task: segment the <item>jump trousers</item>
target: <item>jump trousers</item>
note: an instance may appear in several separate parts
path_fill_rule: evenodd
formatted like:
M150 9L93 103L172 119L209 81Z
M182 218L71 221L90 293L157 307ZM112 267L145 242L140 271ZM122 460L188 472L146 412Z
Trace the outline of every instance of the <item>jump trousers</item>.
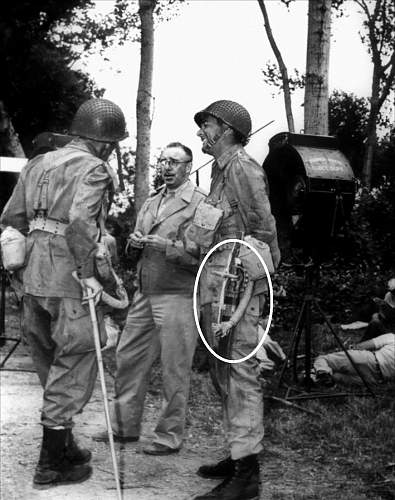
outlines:
M263 410L264 412L262 386L258 379L259 371L259 363L256 357L252 356L247 360L240 363L231 364L228 393L223 402L223 423L232 460L236 460L252 454L257 454L263 449L262 442L264 435ZM259 342L258 332L258 322L260 311L263 306L263 296L253 296L249 303L245 314L237 325L233 334L234 338L231 354L231 359L239 359L249 355Z
M92 394L97 374L97 365L91 323L88 306L83 306L80 299L60 298L53 297L49 298L25 295L23 299L23 330L25 338L30 348L31 355L42 386L44 390L41 421L44 426L52 428L60 426L67 428L72 427L73 416L80 412L88 402ZM105 335L100 308L97 308L99 325L101 336L101 344L105 344Z

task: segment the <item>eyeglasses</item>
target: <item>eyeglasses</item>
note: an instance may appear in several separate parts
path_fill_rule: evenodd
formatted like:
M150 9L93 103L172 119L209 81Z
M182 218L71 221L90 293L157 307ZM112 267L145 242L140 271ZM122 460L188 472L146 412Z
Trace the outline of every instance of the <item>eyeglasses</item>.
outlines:
M178 160L171 158L163 158L158 160L158 165L162 167L167 166L172 166L170 167L176 166L180 164L187 163L188 163L192 160L187 160L181 161L183 160Z

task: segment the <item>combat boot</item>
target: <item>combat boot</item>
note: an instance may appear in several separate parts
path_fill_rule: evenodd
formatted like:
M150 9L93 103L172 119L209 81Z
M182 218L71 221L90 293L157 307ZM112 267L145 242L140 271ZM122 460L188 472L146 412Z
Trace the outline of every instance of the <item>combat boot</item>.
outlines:
M66 445L65 454L66 457L72 465L79 465L87 463L91 460L92 453L89 450L84 448L80 448L75 440L71 429L67 429Z
M229 455L228 457L220 461L215 464L207 465L203 465L198 469L197 474L203 478L212 479L223 479L233 474L234 470L234 462Z
M197 496L194 500L245 500L258 498L259 494L259 466L257 458L257 455L250 455L234 461L234 472L221 483L212 490L206 494Z
M41 489L63 484L82 482L89 478L92 472L92 468L88 465L73 465L66 455L66 450L69 430L65 429L56 430L47 427L43 427L43 437L39 460L35 472L33 480L34 486Z

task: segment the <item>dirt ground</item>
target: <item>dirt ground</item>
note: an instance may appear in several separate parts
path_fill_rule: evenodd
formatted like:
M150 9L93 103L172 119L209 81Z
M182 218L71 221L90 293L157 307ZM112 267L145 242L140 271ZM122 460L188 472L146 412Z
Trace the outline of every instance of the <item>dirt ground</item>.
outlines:
M81 484L70 486L61 486L42 491L33 489L32 476L38 455L41 438L41 427L39 423L39 415L42 391L35 373L10 371L2 371L1 378L1 500L22 499L53 499L92 500L117 498L109 446L92 440L90 436L104 428L104 415L100 384L96 384L94 395L82 414L76 420L75 435L79 443L90 449L93 455L92 466L94 471L91 479ZM125 500L151 500L155 499L172 500L181 500L191 498L200 491L207 488L207 482L194 473L201 463L202 452L208 457L215 459L215 448L211 450L207 447L196 449L188 440L179 454L163 458L146 456L140 449L149 442L149 433L153 427L159 410L152 401L148 401L142 438L139 443L115 444L120 474L123 479L123 494ZM16 353L7 363L7 368L20 368L27 369L32 368L28 355ZM111 394L111 380L107 385Z
M81 484L60 486L44 490L33 489L32 479L40 448L42 429L39 423L42 391L26 347L21 342L16 350L7 361L4 368L0 373L0 415L1 419L0 436L0 496L1 500L37 499L104 500L117 499L111 456L108 444L95 442L90 436L106 428L100 384L98 379L94 393L84 412L75 419L75 437L81 445L90 449L93 456L92 460L93 474L89 480ZM148 395L144 417L143 433L139 442L124 444L115 443L124 500L186 500L203 491L211 488L214 484L198 477L195 472L202 462L202 458L215 461L218 457L218 443L215 437L206 439L201 443L193 434L193 429L189 428L184 447L179 454L163 457L151 457L142 453L142 449L148 442L160 410L160 398L157 390L151 390ZM11 307L6 316L6 336L17 338L19 334L19 316L16 307ZM106 385L110 400L113 393L113 384L110 376L106 371ZM1 350L1 360L14 342L7 342Z

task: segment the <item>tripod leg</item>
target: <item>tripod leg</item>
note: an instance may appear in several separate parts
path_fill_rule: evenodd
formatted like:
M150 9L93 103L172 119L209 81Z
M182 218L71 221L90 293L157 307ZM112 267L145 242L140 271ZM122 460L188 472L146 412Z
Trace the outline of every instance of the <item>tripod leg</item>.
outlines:
M293 359L292 364L293 374L293 378L295 385L298 381L297 372L297 357L300 339L301 340L303 329L305 329L305 336L306 334L306 322L308 318L309 308L308 302L305 297L302 307L295 329L295 332L297 332L293 349Z
M278 387L280 387L282 383L284 375L290 359L293 354L296 353L300 338L301 333L303 326L303 320L305 309L305 301L304 301L301 308L296 325L294 329L291 345L288 352L287 356L283 364L279 379ZM296 357L294 354L293 358L294 372L294 380L296 377L296 367L295 369L296 361Z
M335 331L332 325L328 319L320 306L317 301L314 300L314 303L322 317L323 317L328 327L335 338L337 342L347 357L353 367L365 386L369 393L374 397L376 397L376 395L369 385L361 372L358 367L354 362L351 355L349 353L338 335Z
M311 309L312 295L308 294L306 298L305 324L305 366L303 383L309 393L312 386L311 373L311 313Z

